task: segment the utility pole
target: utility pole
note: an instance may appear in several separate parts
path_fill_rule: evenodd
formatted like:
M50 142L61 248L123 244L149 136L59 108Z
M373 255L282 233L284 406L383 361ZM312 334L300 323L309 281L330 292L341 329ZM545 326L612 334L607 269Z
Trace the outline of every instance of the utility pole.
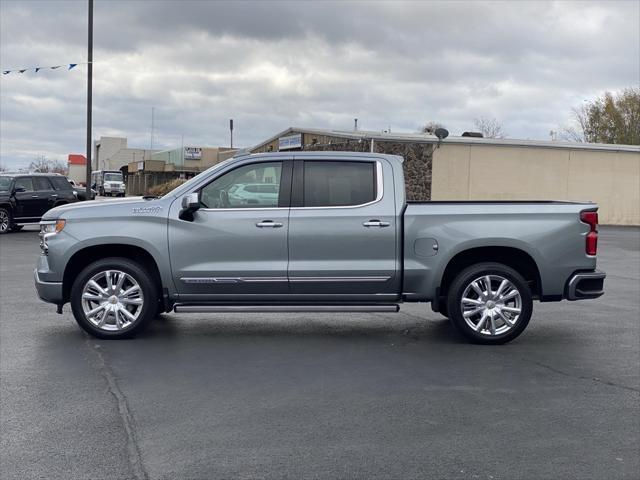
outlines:
M230 119L229 127L230 129L230 148L233 148L233 127L234 127L233 123L233 119Z
M86 198L91 200L91 184L92 152L92 72L93 50L93 0L88 0L88 58L87 81L87 100L86 141Z

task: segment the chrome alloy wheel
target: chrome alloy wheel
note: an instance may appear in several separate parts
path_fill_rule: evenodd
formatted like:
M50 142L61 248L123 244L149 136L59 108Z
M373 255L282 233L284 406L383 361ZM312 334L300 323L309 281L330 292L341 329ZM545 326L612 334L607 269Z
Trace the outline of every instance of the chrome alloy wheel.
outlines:
M520 292L510 280L498 275L485 275L470 282L464 290L460 303L463 317L468 326L480 334L491 336L501 335L512 329L519 320L522 309L522 300Z
M144 300L140 285L132 276L124 272L116 270L106 270L95 275L84 285L81 301L83 311L88 321L101 330L110 331L118 331L129 327L137 321L143 308Z
M0 232L6 232L9 228L9 216L8 212L4 209L0 209Z

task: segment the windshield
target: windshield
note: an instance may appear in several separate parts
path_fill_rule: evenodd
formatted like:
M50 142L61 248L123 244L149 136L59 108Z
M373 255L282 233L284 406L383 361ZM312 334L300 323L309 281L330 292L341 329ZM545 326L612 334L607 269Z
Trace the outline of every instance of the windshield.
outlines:
M0 176L0 191L8 191L10 187L13 177L7 176Z
M122 182L123 178L121 173L105 173L104 176L104 181L117 181Z

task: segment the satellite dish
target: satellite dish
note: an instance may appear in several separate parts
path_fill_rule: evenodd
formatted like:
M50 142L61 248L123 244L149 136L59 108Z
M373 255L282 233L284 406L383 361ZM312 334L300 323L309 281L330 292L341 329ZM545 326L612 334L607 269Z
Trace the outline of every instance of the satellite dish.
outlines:
M449 133L449 131L444 128L437 128L434 133L436 136L440 141L448 137Z

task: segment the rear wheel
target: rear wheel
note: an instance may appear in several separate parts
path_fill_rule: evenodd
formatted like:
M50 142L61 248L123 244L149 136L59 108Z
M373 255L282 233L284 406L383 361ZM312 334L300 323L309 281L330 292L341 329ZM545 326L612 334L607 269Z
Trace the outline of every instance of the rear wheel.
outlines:
M97 338L110 339L129 338L143 330L156 315L158 302L158 292L150 274L142 266L127 258L112 257L93 262L80 273L73 284L71 292L71 306L76 322L86 331Z
M0 210L0 234L5 234L12 230L12 222L11 215L8 209L2 207Z
M474 342L485 344L501 344L511 341L521 334L528 325L532 312L532 295L528 285L519 273L506 265L495 263L481 263L469 267L461 272L454 280L449 289L447 301L448 316L461 333Z

